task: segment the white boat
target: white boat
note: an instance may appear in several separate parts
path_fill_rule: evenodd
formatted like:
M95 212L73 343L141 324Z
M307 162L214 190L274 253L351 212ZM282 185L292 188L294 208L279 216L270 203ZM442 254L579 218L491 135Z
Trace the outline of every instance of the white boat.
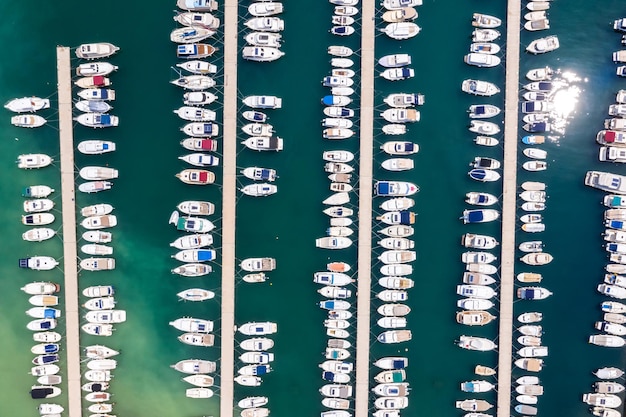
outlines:
M102 345L91 345L84 348L84 352L87 357L93 359L104 359L109 358L116 355L120 353L117 351Z
M478 28L473 30L472 35L472 42L491 42L495 40L500 37L500 32L495 29L486 28Z
M597 377L601 379L614 379L619 378L624 375L624 371L622 369L614 367L603 367L605 368L600 368L593 372L593 374Z
M463 275L462 281L464 284L475 285L480 285L485 286L490 285L496 282L494 278L489 275L485 273L475 272L464 272ZM475 265L483 265L481 264L472 264ZM472 265L471 263L467 265Z
M180 156L177 158L192 165L199 167L215 166L219 166L219 158L213 155L202 153L193 153L182 156Z
M83 168L79 171L79 176L84 179L92 181L105 180L113 179L118 178L118 170L113 168L107 167L92 166L88 166ZM107 213L101 213L104 214L109 214Z
M500 108L494 105L486 104L481 104L479 105L475 104L469 106L468 112L470 118L489 118L493 117L497 115L501 112Z
M395 108L391 108L384 111L380 114L382 118L391 123L412 123L416 122L420 120L420 112L414 109Z
M4 107L8 110L18 113L27 112L34 112L39 110L46 109L50 107L50 101L51 100L33 96L31 97L15 98L5 103Z
M50 295L60 291L60 285L55 283L49 282L33 282L27 284L20 289L30 295Z
M619 324L610 322L602 321L598 321L593 325L596 329L612 335L622 336L626 335L626 326Z
M463 91L469 94L484 96L491 96L496 94L500 92L500 89L496 85L489 82L478 80L471 79L467 79L462 82L462 91Z
M416 202L412 199L407 197L398 197L396 198L388 199L381 203L379 207L386 211L400 211L408 209L414 206Z
M481 223L494 221L498 219L500 215L500 211L493 209L478 209L468 210L464 210L461 218L465 224L477 223Z
M480 393L492 391L495 387L494 384L484 380L473 380L471 381L467 381L460 384L461 391L466 392Z
M82 125L87 127L96 128L115 127L119 125L119 118L116 116L104 113L82 113L73 119Z
M87 229L92 230L97 230L99 229L113 227L117 225L117 219L115 215L110 214L106 215L89 216L81 221L81 226Z
M85 140L87 141L82 141L78 144L77 148L81 153L86 154L101 154L114 151L116 150L116 145L113 141L97 140Z
M477 136L474 140L474 141L477 145L486 146L495 146L499 144L498 140L492 137L488 136Z
M191 27L186 26L184 27L174 29L170 34L170 40L173 42L186 44L199 42L215 34L215 31L207 28L196 25Z
M406 238L386 237L378 242L379 246L388 249L399 250L403 250L410 249L414 248L414 241ZM412 272L398 274L394 273L386 273L385 271L385 275L408 275ZM387 266L385 264L380 268L385 268L388 270Z
M413 288L415 284L413 280L405 277L397 276L390 276L384 277L379 279L378 282L381 287L393 290L404 290L408 289Z
M208 62L200 60L192 60L176 64L177 67L185 70L193 74L202 75L214 74L217 73L217 66Z
M240 189L243 194L256 197L262 196L266 196L277 193L277 186L272 184L266 183L255 183L251 184L245 186Z
M472 52L464 56L464 62L469 65L480 67L493 67L497 66L501 63L501 59L497 56L483 53L476 53Z
M197 387L208 387L213 386L214 382L214 378L210 375L198 374L191 374L181 379L188 383Z
M351 162L354 158L354 153L347 151L335 150L337 151L324 151L322 155L323 160L330 162L340 162L344 163ZM343 120L342 118L338 120Z
M213 203L205 201L187 200L183 201L177 205L178 210L188 215L212 215L215 211L215 206Z
M212 267L209 265L198 263L189 263L177 267L171 270L172 273L178 274L182 276L192 277L196 277L206 275L212 271Z
M330 45L332 46L328 46L327 51L329 55L339 57L348 57L352 55L353 53L352 49L348 47L344 46L336 45ZM338 15L340 14L336 13L334 14ZM342 14L340 15L344 15L346 14Z
M464 263L472 263L487 264L491 263L497 259L496 256L488 252L475 252L470 251L462 253L461 260Z
M378 64L386 68L391 68L402 67L408 65L410 65L412 60L411 55L404 53L398 54L386 55L382 57L378 60Z
M520 258L521 261L529 265L544 265L550 263L553 259L552 255L547 253L539 252L529 253Z
M397 10L401 9L405 7L413 7L422 5L422 0L385 0L380 4L387 10Z
M538 171L542 171L547 169L547 164L545 161L531 160L532 161L527 161L522 164L522 168L528 171L534 172Z
M323 130L322 137L326 139L333 139L337 140L346 139L351 137L355 134L351 129L339 128L327 128Z
M543 357L548 356L548 347L544 346L527 346L522 348L517 351L517 355L526 358Z
M495 43L491 42L475 42L470 45L469 51L473 53L488 54L492 55L500 52L500 46Z
M250 322L242 325L238 327L239 332L245 335L252 336L261 336L276 333L277 331L277 324L272 322Z
M171 326L183 332L192 333L204 333L204 334L212 332L214 327L213 321L202 319L190 317L182 317L168 323L171 325Z
M348 58L342 57L331 58L331 66L334 68L349 68L353 66L354 65L354 61Z
M350 173L354 171L354 167L351 166L345 163L337 162L326 162L328 163L324 164L324 168L325 172L332 173Z
M273 136L271 137L250 137L245 140L241 143L245 145L249 149L260 151L279 151L283 150L283 139L279 137Z
M200 107L190 106L183 106L173 111L182 119L190 121L216 121L216 114L214 111L205 109Z
M382 17L383 21L389 23L411 21L417 18L418 14L415 8L410 6L404 6L399 9L388 10L383 13Z
M344 286L354 282L354 280L348 275L344 273L328 272L315 272L314 275L313 282L324 285L339 286Z
M40 414L40 415L55 414L59 414L63 412L64 410L63 406L62 406L58 404L41 404L38 406L38 410ZM44 385L48 385L46 384L41 384Z
M113 251L113 248L105 245L96 244L94 243L89 243L91 244L81 245L81 252L91 255L112 255Z
M403 80L411 78L415 76L415 71L411 68L404 67L400 68L389 68L381 72L380 75L383 78L390 81L394 81Z
M483 206L487 206L492 205L498 202L498 198L491 194L479 192L467 192L466 195L466 199L465 201L469 204Z
M169 245L176 248L180 250L189 249L195 249L204 247L209 246L213 243L213 239L212 235L208 234L192 234L179 237L173 242Z
M87 300L83 305L86 309L91 310L105 310L114 309L116 301L113 296L100 296L102 297L97 297Z
M480 120L471 120L469 130L472 132L477 133L483 135L494 135L500 133L500 128L496 123Z
M214 261L217 257L217 252L213 249L186 249L178 252L171 257L175 259L185 263L192 262L197 262Z
M186 360L182 360L171 366L174 369L182 373L189 374L207 374L215 372L216 368L216 363L211 361L195 359L190 359Z
M347 16L333 16L332 23L337 25L332 27L329 31L331 34L341 36L347 36L352 35L355 31L354 27L350 26L354 22L354 18Z
M560 45L558 37L556 35L553 35L537 39L531 42L526 48L527 51L533 54L537 54L546 53L558 49Z
M58 265L58 261L56 261L53 257L47 256L31 256L33 257L23 258L19 259L19 268L26 268L34 270L49 270L53 269Z
M377 337L377 341L384 344L394 344L409 341L412 339L412 334L411 330L391 330L380 333Z
M266 46L247 46L242 49L242 57L247 60L258 62L269 62L274 61L281 58L285 53L276 47Z
M466 310L465 311L457 312L456 317L457 323L472 326L479 325L481 326L490 323L496 317L486 311Z
M462 236L462 245L469 248L484 249L492 249L496 247L499 243L496 239L490 236L474 234L467 233Z
M88 323L81 326L81 328L85 333L96 336L111 336L113 333L113 324L102 324Z
M171 84L181 87L187 90L198 91L207 89L216 85L216 82L210 77L203 75L194 74L190 75L182 76L174 80L170 81Z
M190 91L183 94L183 104L190 106L201 106L213 103L218 97L214 94L209 92L201 91Z
M379 292L376 296L381 300L385 302L393 302L404 301L408 300L408 295L407 291L401 290L393 290L387 289Z
M409 306L402 304L384 304L379 306L377 310L378 313L384 316L395 317L399 317L408 315L411 310Z
M102 76L87 76L78 79L73 83L77 86L84 89L89 88L100 88L107 87L111 85L111 81L109 78ZM81 103L80 106L77 102L75 105L78 110L83 111L89 111L89 110L85 110L85 106L88 109L89 107L89 100L86 100L86 103ZM111 107L106 103L101 103L106 107ZM96 107L98 106L96 103Z
M111 270L115 269L115 258L97 258L91 257L93 258L88 258L81 260L79 266L83 269L90 271L96 271Z
M18 163L18 168L27 169L41 168L49 165L54 161L51 157L45 154L23 154L18 156L17 165Z
M623 403L620 397L614 394L588 393L584 393L582 399L584 403L595 406L601 406L609 408L616 408L618 407Z
M381 31L389 37L393 39L400 40L408 39L413 37L417 35L422 29L416 24L412 22L406 21L402 22L396 22L387 24Z
M472 26L482 28L495 28L500 26L502 22L501 19L490 15L478 13L473 13Z
M77 93L79 97L85 100L95 100L100 101L104 100L108 101L111 100L115 100L116 95L115 90L111 89L91 88L87 89L82 89Z
M198 185L203 185L212 184L215 180L215 174L211 171L199 169L185 169L174 175L178 178L183 182L187 184Z
M50 211L54 206L54 202L49 199L34 199L30 200L25 200L23 203L23 208L26 213L36 213Z
M464 297L482 299L490 299L494 297L497 293L494 289L488 286L480 285L474 285L462 284L457 286L456 293Z
M517 329L522 335L529 336L539 337L543 334L542 327L541 325L530 325L526 324L526 325L521 326Z
M400 108L413 107L417 105L423 105L425 101L423 94L413 93L397 93L388 95L383 101L391 107Z
M245 26L254 31L279 32L284 30L284 20L280 18L276 17L254 17L244 22Z
M197 288L191 288L178 292L177 295L181 299L189 301L199 302L214 298L215 294L214 292L208 290Z
M407 132L407 128L405 124L387 124L382 127L382 129L383 133L389 135L402 135L406 133Z
M77 57L84 59L93 59L104 58L112 55L116 53L120 48L110 43L103 42L101 43L92 43L82 44L77 47L75 51Z
M316 247L320 248L329 249L343 249L348 247L352 245L352 240L347 237L323 237L322 238L318 238L315 242Z
M472 350L483 351L487 351L494 350L497 346L494 342L489 339L478 337L469 336L461 335L459 339L458 346L465 349Z
M593 385L595 392L600 393L610 393L614 394L623 392L625 389L624 385L616 382L608 381L596 381Z

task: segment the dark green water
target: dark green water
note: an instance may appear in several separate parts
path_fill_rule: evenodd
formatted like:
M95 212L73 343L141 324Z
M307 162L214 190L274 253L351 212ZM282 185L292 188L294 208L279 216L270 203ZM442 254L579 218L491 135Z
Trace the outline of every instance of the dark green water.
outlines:
M112 386L116 415L218 415L218 398L196 401L184 397L185 383L169 365L186 358L219 359L218 348L196 349L179 343L169 321L186 314L215 320L219 329L219 298L199 304L177 302L175 293L185 288L202 287L219 292L220 269L203 279L179 279L168 271L176 265L169 243L179 235L166 221L178 201L189 199L221 200L220 186L194 188L180 183L173 175L185 166L175 158L186 153L179 145L181 123L171 111L181 105L181 91L167 82L175 77L175 46L168 41L174 2L142 3L113 2L104 7L70 1L38 4L34 14L30 5L14 3L1 6L6 21L0 32L6 59L0 67L0 85L4 100L32 94L52 98L54 108L44 113L49 125L31 132L10 126L8 112L0 126L2 140L0 191L5 197L0 220L4 234L0 262L3 290L0 294L1 362L0 403L5 414L36 415L36 403L29 398L32 335L25 330L27 297L18 289L27 282L41 279L62 282L62 271L36 272L17 269L17 258L41 254L62 258L60 239L37 244L21 241L22 186L43 183L59 189L59 164L36 172L20 172L14 164L17 154L42 151L58 158L55 46L107 40L121 47L121 52L110 60L121 68L112 77L118 97L113 113L121 117L120 127L100 133L76 126L75 139L106 138L117 141L117 153L96 157L76 156L76 166L107 164L121 171L112 191L78 198L78 207L99 202L113 203L120 225L114 229L115 272L81 273L80 285L115 284L119 308L128 311L128 320L107 340L83 336L81 345L104 343L122 351ZM240 98L254 93L282 96L284 109L270 111L270 122L285 141L284 153L261 155L241 147L237 164L275 167L279 173L279 193L266 199L240 198L237 207L237 257L274 256L279 264L268 285L237 284L236 324L266 319L278 322L273 371L259 388L235 387L235 400L251 395L269 395L272 415L282 417L298 412L315 415L322 410L318 388L323 384L318 374L326 337L312 273L323 269L332 254L314 248L314 238L323 236L328 223L320 203L329 193L320 153L325 149L359 149L356 139L330 145L321 139L322 96L328 93L319 83L330 69L326 46L341 43L358 50L358 38L338 39L327 33L333 8L325 2L286 4L283 58L269 65L241 62L238 77ZM462 351L452 343L461 333L497 338L496 323L479 330L454 324L455 290L462 273L460 236L467 231L498 235L499 225L462 226L458 221L466 191L483 190L499 195L501 186L476 184L466 177L468 163L475 155L501 157L501 149L478 149L467 129L466 107L478 101L502 105L504 94L482 101L460 93L460 81L471 76L502 84L505 68L485 69L467 68L461 59L469 44L471 13L477 11L505 17L505 2L488 1L447 2L427 0L419 10L422 33L412 40L399 42L378 36L376 57L397 52L412 53L416 77L399 85L380 80L375 81L377 110L383 111L382 99L392 91L420 91L427 96L420 123L410 126L407 137L421 144L414 172L395 176L377 169L375 179L400 178L413 181L422 187L417 199L415 289L410 292L412 341L398 347L372 345L372 358L399 353L410 356L411 405L403 414L457 414L453 400L471 397L458 391L458 383L472 378L475 363L496 366L497 354ZM610 54L619 48L619 36L610 29L611 21L626 14L623 2L607 0L596 6L580 0L554 2L549 14L553 33L560 35L561 49L542 57L523 55L520 72L547 64L572 71L587 80L564 139L543 146L549 153L549 171L532 175L521 172L518 179L546 181L550 197L545 215L546 230L541 237L555 262L542 268L545 286L555 293L548 301L516 303L515 314L536 309L544 312L545 343L551 351L540 377L547 393L538 401L541 414L588 415L580 396L593 382L591 371L601 366L625 366L623 351L594 347L585 342L600 314L596 286L603 274L601 193L583 188L582 181L586 169L604 169L625 174L624 167L600 165L594 140L616 91L626 83L615 76ZM356 248L331 256L356 265ZM522 33L522 47L540 34ZM375 134L375 147L387 140L382 134ZM380 332L372 318L372 339ZM519 232L518 241L529 240ZM484 397L495 402L494 393Z

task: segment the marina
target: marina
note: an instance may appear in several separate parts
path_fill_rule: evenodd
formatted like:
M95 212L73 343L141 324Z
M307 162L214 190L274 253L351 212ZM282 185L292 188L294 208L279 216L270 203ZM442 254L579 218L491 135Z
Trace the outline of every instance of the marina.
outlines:
M583 416L620 385L600 384L598 393L588 393L596 369L625 366L617 348L623 345L620 304L599 304L622 299L624 246L620 164L594 163L576 153L598 156L598 145L592 140L606 118L619 118L619 107L608 108L618 91L611 46L587 66L577 64L568 32L572 14L557 5L525 20L550 16L551 30L537 34L543 37L558 33L559 49L535 56L522 52L538 35L518 30L527 4L490 5L466 4L455 13L433 4L419 5L419 26L398 25L383 30L378 5L362 1L355 14L344 5L331 4L301 15L292 4L280 9L280 20L254 21L255 31L283 27L280 59L260 63L239 55L239 27L253 15L271 15L264 2L250 7L227 2L214 11L220 22L201 34L213 46L210 97L199 120L171 112L181 106L183 90L168 81L181 79L174 43L167 44L172 14L159 12L167 47L153 58L171 74L146 74L135 65L137 40L110 36L105 47L78 48L87 59L100 54L122 69L100 81L115 90L115 129L94 129L72 122L72 79L59 79L58 97L41 81L10 85L6 100L35 94L51 102L36 112L45 123L33 130L5 123L12 181L0 180L7 191L43 183L57 190L7 204L7 230L18 238L5 252L6 276L16 276L11 285L35 291L21 297L3 296L0 303L5 314L0 324L12 335L0 345L14 360L6 369L17 376L12 384L0 383L0 399L15 415L47 398L63 407L40 407L40 413L99 414L162 413L193 417L208 415L281 416L300 406L324 417L365 416L373 404L376 416L460 408L467 411L490 410L500 416L565 411ZM539 115L550 106L520 107L518 88L526 72L557 85L567 69L586 79L566 83L585 87L576 118ZM488 69L463 64L476 11L475 24L498 28L495 16L506 17L507 33L492 43L507 50L501 64ZM132 121L134 104L155 93L136 89L139 75L165 90L150 112L163 120L150 126ZM406 52L415 76L391 82L379 76L378 58ZM610 24L626 12L613 5L590 20L594 40L619 41ZM433 52L437 67L414 55L444 32L435 23L450 19L449 50ZM488 80L503 91L492 96L470 96L459 89L463 79ZM318 85L330 66L327 45L348 45L357 54L333 61L331 86ZM477 137L468 131L468 107L487 104L492 116L477 125ZM415 94L407 111L385 111L383 98L402 92ZM588 219L574 230L564 220L575 195ZM414 150L391 158L382 151L390 139L414 144ZM199 145L193 157L179 145L186 134L178 129L189 122L200 123L188 132ZM402 357L402 370L370 368L378 358ZM350 118L329 117L320 102L345 105ZM175 329L167 323L194 317L209 327ZM318 39L303 31L304 19L326 23ZM310 285L310 275L326 268L341 276ZM102 341L120 355L111 360L92 356ZM351 14L331 21L340 28L358 21L357 31L330 29L332 11ZM246 134L259 134L253 146L281 152L256 152L242 145ZM274 97L276 105L255 101L256 111L243 104L247 97ZM577 295L577 306L565 324L559 311ZM448 135L468 138L455 142L455 153L441 138L442 122ZM309 65L296 76L291 71L307 48ZM52 44L79 45L84 40L75 32ZM593 87L605 67L611 91ZM575 286L554 278L564 275L588 277ZM36 280L61 284L37 294ZM196 366L210 374L178 375L170 366L188 373ZM58 65L71 76L81 60ZM473 297L460 301L453 293L462 276L461 294ZM30 155L23 160L29 169L15 169L17 155ZM206 180L191 181L193 172L206 172ZM159 387L141 384L159 374ZM476 54L497 48L471 45ZM192 35L179 29L173 43ZM542 382L529 380L526 372L538 372ZM599 48L583 47L583 54L599 54ZM187 185L174 176L189 171ZM454 280L429 280L430 276L452 276ZM150 144L137 139L155 132ZM468 178L467 160L477 165ZM28 309L29 319L12 313ZM81 79L82 88L98 84ZM328 383L351 389L334 391ZM573 377L562 381L565 367ZM549 105L561 105L552 95Z

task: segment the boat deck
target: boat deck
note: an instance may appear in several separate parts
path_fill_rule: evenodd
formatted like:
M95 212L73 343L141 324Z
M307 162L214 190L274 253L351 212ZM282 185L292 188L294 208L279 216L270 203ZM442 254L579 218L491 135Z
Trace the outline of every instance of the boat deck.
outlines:
M497 417L509 417L511 412L511 385L513 314L514 290L514 281L515 277L514 268L516 250L515 246L517 182L516 175L517 165L519 65L520 57L520 27L521 4L520 0L508 0L507 11L505 100L503 178L501 258L501 274L499 325L498 373Z
M235 232L237 176L236 163L237 141L232 139L237 138L237 96L238 22L238 0L225 0L223 25L224 31L224 80L223 95L224 99L223 112L223 175L222 198L222 262L221 297L221 325L220 396L220 417L232 417L234 405L234 366L235 298Z
M356 356L355 403L354 416L367 416L369 403L370 334L371 284L372 219L373 175L373 147L374 93L375 37L375 1L362 1L361 54L360 124L359 175L360 188L359 195L358 263L358 286Z
M57 46L57 64L59 119L60 160L61 176L61 186L63 233L65 316L66 330L65 334L67 375L68 415L72 417L82 417L82 402L80 361L81 357L79 328L80 320L79 314L77 249L76 228L75 185L74 179L75 175L72 110L73 106L72 91L70 47Z

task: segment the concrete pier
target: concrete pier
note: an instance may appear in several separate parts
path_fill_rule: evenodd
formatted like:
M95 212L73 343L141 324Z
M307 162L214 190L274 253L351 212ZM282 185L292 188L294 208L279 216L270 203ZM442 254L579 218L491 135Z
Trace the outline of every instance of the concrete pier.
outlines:
M514 268L516 248L515 246L517 186L516 182L518 134L518 98L520 47L520 21L521 7L520 0L509 0L507 13L506 52L505 111L503 169L502 223L501 256L501 274L498 355L498 374L497 417L509 417L511 413L511 370L512 366L513 310L515 273Z
M368 416L369 396L370 340L371 278L372 220L373 168L373 128L374 106L375 18L375 2L371 0L362 1L361 65L360 116L359 202L358 253L357 326L356 352L355 403L354 416Z
M222 237L221 324L220 399L220 417L232 417L234 405L234 373L235 285L235 235L237 175L236 167L237 141L237 78L238 38L238 0L225 0L223 25L224 31L224 58L223 71L224 75L223 134L222 144L223 148L222 223Z
M73 417L82 417L82 407L80 359L81 358L79 334L78 275L76 226L74 148L73 139L71 62L70 57L70 48L59 46L57 50L57 64L59 119L60 160L63 233L65 316L66 329L65 344L67 371L68 416Z

